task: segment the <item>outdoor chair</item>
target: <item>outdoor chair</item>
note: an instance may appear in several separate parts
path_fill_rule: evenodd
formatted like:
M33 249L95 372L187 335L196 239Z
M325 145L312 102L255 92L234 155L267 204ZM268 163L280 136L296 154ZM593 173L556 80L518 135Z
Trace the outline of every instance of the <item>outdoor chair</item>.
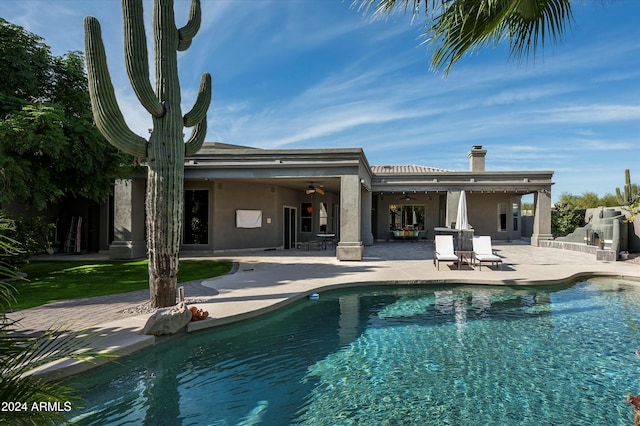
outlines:
M453 237L452 235L435 235L435 250L433 256L433 261L439 271L439 264L441 261L458 262L458 269L460 269L460 264L459 259L454 250Z
M474 263L478 261L480 265L480 269L481 271L482 262L488 262L496 265L496 268L500 263L500 268L502 271L502 258L496 255L493 250L490 236L474 236L473 239Z

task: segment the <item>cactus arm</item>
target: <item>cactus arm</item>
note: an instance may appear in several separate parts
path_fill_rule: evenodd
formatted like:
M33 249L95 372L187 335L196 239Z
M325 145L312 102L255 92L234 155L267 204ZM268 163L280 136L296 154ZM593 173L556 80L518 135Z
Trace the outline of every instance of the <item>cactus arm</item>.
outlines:
M192 109L184 115L184 127L192 127L203 119L206 115L211 99L211 77L209 73L203 73L200 83L198 96Z
M147 141L130 130L127 125L118 106L115 96L114 90L108 70L106 60L106 56L101 36L100 23L93 17L89 16L84 19L85 41L85 50L89 91L94 119L99 130L111 144L126 153L138 157L145 157L147 152Z
M192 0L189 13L189 17L187 23L181 28L178 31L179 38L178 51L184 51L189 47L193 38L197 33L200 27L201 21L201 11L200 0Z
M616 192L616 199L619 205L625 205L625 198L622 194L618 186L615 190Z
M631 183L630 173L630 169L625 169L625 183L622 191L616 186L616 197L619 204L625 206L629 206L640 201L640 193L637 185Z
M192 40L191 39L184 41L179 39L177 49L179 51L183 51L187 50L190 46L192 42Z
M147 47L144 25L142 0L122 0L122 6L124 21L124 48L126 69L134 91L139 100L149 113L156 117L161 117L164 113L164 107L157 99L149 81L149 73Z
M206 115L204 119L197 123L193 129L192 133L190 137L185 144L185 154L187 156L196 154L202 146L205 139L206 134L207 130L207 126Z
M630 204L640 201L640 193L636 184L631 184L630 171L631 170L627 169L625 171L625 194L627 194L627 198L630 202Z

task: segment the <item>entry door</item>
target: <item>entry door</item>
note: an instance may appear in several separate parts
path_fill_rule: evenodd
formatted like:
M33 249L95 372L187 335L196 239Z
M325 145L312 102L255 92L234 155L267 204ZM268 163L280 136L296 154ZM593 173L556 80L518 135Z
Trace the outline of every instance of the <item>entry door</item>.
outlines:
M295 248L296 244L297 237L296 233L297 227L297 213L296 208L284 206L284 223L283 230L284 234L283 243L284 249L288 249Z

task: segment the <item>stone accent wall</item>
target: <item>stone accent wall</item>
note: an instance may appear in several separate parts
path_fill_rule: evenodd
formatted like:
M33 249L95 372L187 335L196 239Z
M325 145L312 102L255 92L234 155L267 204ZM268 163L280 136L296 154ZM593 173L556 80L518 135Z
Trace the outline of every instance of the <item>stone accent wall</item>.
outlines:
M579 243L570 242L553 240L543 240L539 242L540 247L544 247L576 251L586 253L595 254L597 261L615 261L618 259L615 251L603 249L599 249L598 247Z

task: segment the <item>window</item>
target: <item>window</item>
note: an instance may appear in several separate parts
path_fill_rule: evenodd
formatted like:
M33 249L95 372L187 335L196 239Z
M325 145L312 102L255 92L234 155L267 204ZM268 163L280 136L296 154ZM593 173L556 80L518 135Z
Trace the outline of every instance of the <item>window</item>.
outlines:
M301 203L301 215L300 228L301 232L308 232L306 233L312 232L313 216L313 210L312 203Z
M512 206L512 213L513 227L513 231L518 231L519 229L520 208L520 207L519 203L513 203Z
M502 232L506 232L507 230L507 204L505 203L499 203L498 206L498 231Z
M208 244L208 201L209 197L208 190L185 190L184 216L185 216L184 236L183 241L184 244Z
M320 232L327 232L328 219L327 204L328 203L320 203L319 208L320 206L319 215L319 226Z
M389 213L390 217L389 222L390 226L390 230L411 229L417 229L421 230L424 229L425 219L425 205L390 205L390 209Z

